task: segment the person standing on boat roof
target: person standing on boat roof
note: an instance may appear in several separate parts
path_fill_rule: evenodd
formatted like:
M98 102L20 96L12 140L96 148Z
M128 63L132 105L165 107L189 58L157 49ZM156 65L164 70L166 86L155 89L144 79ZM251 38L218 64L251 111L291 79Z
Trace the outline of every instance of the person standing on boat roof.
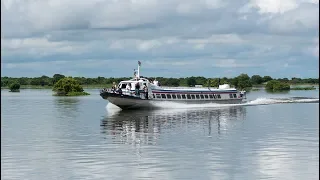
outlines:
M140 91L140 85L138 81L135 85L135 94L139 96L140 94L139 89Z
M153 82L154 85L159 86L159 83L156 79L155 77L155 80Z
M145 84L143 88L145 95L145 99L148 99L148 88L146 84Z
M122 95L122 89L120 88L118 88L117 92L121 95Z
M111 89L114 93L116 90L116 83L114 81Z
M126 86L126 90L127 90L130 95L131 93L131 84L129 82Z
M134 68L134 73L133 78L137 79L135 78L137 78L136 74L136 70Z

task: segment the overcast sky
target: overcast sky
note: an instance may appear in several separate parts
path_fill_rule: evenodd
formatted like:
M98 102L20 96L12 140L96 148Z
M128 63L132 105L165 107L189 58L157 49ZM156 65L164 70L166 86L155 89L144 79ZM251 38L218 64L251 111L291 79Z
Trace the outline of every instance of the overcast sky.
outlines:
M274 77L318 77L319 71L319 0L1 0L1 76L11 76L16 77L25 76L32 77L44 75L51 76L56 73L74 76L96 77L100 76L109 77L132 76L138 60L142 62L141 75L148 76L179 77L194 76L217 77L234 77L241 73L267 75Z

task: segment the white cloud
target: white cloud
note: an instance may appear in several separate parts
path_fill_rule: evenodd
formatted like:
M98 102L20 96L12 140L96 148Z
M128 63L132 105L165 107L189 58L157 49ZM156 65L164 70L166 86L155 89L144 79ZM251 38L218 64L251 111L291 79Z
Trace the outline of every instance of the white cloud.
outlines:
M51 48L58 47L64 45L64 42L49 42L47 39L43 38L26 38L24 39L14 39L6 40L1 41L1 46L5 48L14 49L33 48Z
M151 49L154 48L158 47L162 45L162 43L157 40L149 40L147 41L143 41L139 43L138 44L138 50L142 51L146 51Z
M313 52L314 56L319 57L319 37L315 39L315 46L313 50Z
M298 7L298 4L296 0L280 0L282 1L274 0L251 0L252 6L255 6L259 8L259 12L262 13L283 13L290 10L294 9Z
M293 10L288 11L282 15L276 17L270 21L270 30L275 31L287 33L291 31L292 32L299 32L305 29L318 29L319 25L319 7L315 5L311 4L302 4L302 5L298 7Z
M309 47L307 48L306 53L308 54L312 53L311 54L316 57L319 58L319 38L315 38L314 40L314 44L313 44ZM318 60L320 59L316 59Z
M6 63L21 63L21 57L27 57L22 61L55 61L63 59L69 61L82 61L88 64L87 59L115 60L147 60L154 63L167 62L169 58L171 63L188 62L197 60L206 63L216 62L220 59L228 59L215 64L222 68L243 68L258 67L278 61L286 61L293 57L297 59L295 63L301 62L307 58L318 57L319 45L314 43L313 38L318 37L319 25L319 0L285 0L281 1L269 0L245 0L241 1L221 0L163 0L128 0L124 1L110 0L62 0L45 0L41 1L33 0L26 1L16 0L2 0L1 5L1 23L2 27L1 38L2 61ZM194 73L201 70L205 72L202 67L189 64L185 69L194 69ZM206 70L208 75L211 70Z
M2 39L1 41L1 45L4 55L9 55L13 56L19 54L25 54L37 56L45 56L57 54L61 53L72 54L77 54L85 52L87 48L85 44L76 44L72 42L65 41L55 42L49 41L46 37L40 38L34 37L36 38L25 38L21 39L17 38L11 39Z
M244 40L236 34L214 34L209 37L200 39L191 39L187 40L188 43L201 44L199 45L212 44L234 44L245 43L245 40Z
M261 66L261 65L245 63L238 62L234 59L224 59L220 60L216 63L212 64L212 66L223 68L233 68L237 67L241 68L250 67L256 67Z
M112 41L109 47L111 49L122 49L123 47L122 43L119 41Z

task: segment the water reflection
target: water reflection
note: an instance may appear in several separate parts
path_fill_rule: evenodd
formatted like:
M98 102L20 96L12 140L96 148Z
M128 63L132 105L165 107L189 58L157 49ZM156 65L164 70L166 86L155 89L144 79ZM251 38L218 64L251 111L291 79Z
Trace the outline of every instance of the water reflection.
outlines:
M179 133L179 135L190 132L188 131L195 131L192 133L200 132L204 136L212 137L221 135L221 133L225 132L235 124L245 119L246 112L246 108L241 106L237 107L227 107L211 109L200 109L194 110L190 109L186 110L155 110L151 111L146 110L136 111L120 111L116 113L111 113L111 115L104 117L101 121L101 132L114 137L114 140L123 143L141 143L154 144L161 134L166 134L170 133L172 134Z
M79 112L80 99L76 97L56 97L54 100L54 109L57 110L58 114L63 117L76 117Z
M117 179L253 179L316 179L319 175L319 103L306 104L308 103L276 104L265 106L260 106L265 99L260 99L256 102L243 107L204 108L172 109L149 111L120 111L108 109L107 114L105 109L106 103L94 95L83 97L59 97L51 96L52 91L24 90L20 97L8 92L1 100L3 110L1 114L3 135L1 139L1 179L8 179ZM293 91L287 96L275 96L253 91L250 97L252 100L262 97L268 98L267 102L276 98L281 102L286 102L292 97L318 97L315 91Z

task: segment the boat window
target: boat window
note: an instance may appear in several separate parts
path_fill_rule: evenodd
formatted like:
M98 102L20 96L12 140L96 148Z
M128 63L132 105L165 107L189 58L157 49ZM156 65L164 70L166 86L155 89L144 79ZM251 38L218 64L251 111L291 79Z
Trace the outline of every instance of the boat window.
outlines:
M191 98L190 94L185 95L187 96L187 99L191 99Z
M126 88L126 84L121 84L121 89L125 89Z
M155 98L155 94L153 94L153 98Z
M236 98L237 97L236 94L233 94L233 97Z
M182 96L182 99L186 99L186 95L184 94L180 95Z
M166 95L165 94L161 94L161 97L164 99L166 99Z
M157 98L161 99L161 95L160 94L156 94L156 98Z
M167 94L167 99L171 99L171 94Z
M199 94L194 95L196 96L196 99L200 99L200 98Z
M228 97L233 98L233 95L231 94L228 95L230 96Z
M195 95L193 93L191 96L192 99L195 99Z
M200 98L203 99L204 99L204 95L202 94L200 94Z
M181 99L181 95L179 94L177 94L177 99Z
M212 100L214 98L212 94L209 94L209 96Z
M176 99L176 94L172 94L172 99Z
M208 95L208 94L206 94L204 95L207 100L209 98Z
M221 96L220 93L219 95L218 93L217 98L219 98L220 100Z

